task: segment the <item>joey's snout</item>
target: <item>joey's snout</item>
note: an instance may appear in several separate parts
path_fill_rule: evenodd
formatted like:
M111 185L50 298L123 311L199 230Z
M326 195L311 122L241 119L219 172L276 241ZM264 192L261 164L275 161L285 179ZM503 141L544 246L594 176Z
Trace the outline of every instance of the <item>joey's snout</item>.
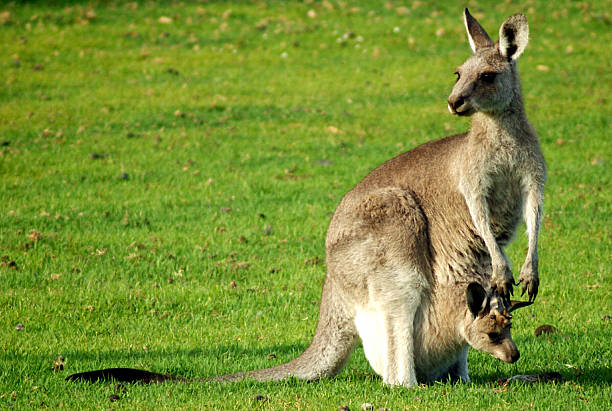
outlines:
M513 363L517 361L520 357L520 353L516 349L512 352L504 353L503 354L499 356L499 359L507 363Z
M518 350L515 350L512 354L510 360L511 358L510 363L512 363L516 362L520 358L520 354Z
M507 363L512 363L516 362L520 358L520 354L516 346L512 345L513 346L504 347L499 351L496 352L495 355L498 359Z

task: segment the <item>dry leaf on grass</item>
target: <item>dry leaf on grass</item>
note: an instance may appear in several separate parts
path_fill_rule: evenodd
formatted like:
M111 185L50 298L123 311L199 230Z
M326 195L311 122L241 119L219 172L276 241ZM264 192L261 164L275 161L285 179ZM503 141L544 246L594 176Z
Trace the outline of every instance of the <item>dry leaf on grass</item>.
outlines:
M552 334L557 332L558 330L554 326L546 324L545 324L536 328L536 329L534 333L536 337L537 337L543 334Z

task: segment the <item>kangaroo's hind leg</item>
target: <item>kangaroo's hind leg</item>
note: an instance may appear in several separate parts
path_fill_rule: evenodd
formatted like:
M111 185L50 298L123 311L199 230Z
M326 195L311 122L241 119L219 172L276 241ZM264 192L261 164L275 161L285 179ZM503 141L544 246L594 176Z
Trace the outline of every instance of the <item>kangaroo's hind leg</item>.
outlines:
M370 308L359 313L356 317L356 325L363 343L365 355L374 370L382 376L384 383L392 386L401 385L408 387L418 384L414 360L413 336L414 332L414 319L416 308L412 303L420 300L419 292L404 295L404 297L412 302L395 301L386 303L373 303Z
M392 385L414 386L417 382L414 361L413 341L415 306L407 301L396 300L389 302L374 302L358 312L355 318L355 323L363 345L365 354L371 366L377 374L381 375L385 384ZM403 295L407 300L414 301L421 299L417 291L409 295Z
M430 280L429 255L426 221L421 210L410 194L403 190L394 188L387 188L369 195L356 209L362 235L351 245L351 254L360 264L359 269L364 280L367 295L364 302L356 307L355 323L363 343L365 354L374 370L383 377L385 383L391 385L414 386L417 382L414 358L415 315L421 306L422 295L429 289Z

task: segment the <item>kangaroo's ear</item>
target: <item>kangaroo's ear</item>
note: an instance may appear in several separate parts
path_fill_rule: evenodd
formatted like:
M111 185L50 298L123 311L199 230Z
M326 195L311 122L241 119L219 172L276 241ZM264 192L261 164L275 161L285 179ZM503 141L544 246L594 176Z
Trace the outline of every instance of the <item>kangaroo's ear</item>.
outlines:
M484 48L491 47L494 45L492 41L486 32L478 22L469 12L466 7L464 10L464 21L468 37L469 43L471 48L474 53L478 50Z
M468 285L466 293L466 298L467 304L471 312L475 317L486 309L487 303L487 294L484 288L479 283L473 282Z
M515 60L522 54L528 43L529 33L528 23L526 17L522 14L516 14L511 16L504 22L500 28L499 37L499 51L501 55L505 57L508 61Z

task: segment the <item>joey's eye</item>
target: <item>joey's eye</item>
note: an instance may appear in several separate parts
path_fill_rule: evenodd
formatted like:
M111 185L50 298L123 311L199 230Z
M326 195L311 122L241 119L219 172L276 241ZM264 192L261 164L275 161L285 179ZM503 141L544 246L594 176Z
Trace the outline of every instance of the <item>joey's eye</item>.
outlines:
M479 77L479 79L486 83L492 83L495 81L497 74L498 73L482 73Z
M457 82L460 78L460 73L458 72L453 73L456 75L456 80Z

